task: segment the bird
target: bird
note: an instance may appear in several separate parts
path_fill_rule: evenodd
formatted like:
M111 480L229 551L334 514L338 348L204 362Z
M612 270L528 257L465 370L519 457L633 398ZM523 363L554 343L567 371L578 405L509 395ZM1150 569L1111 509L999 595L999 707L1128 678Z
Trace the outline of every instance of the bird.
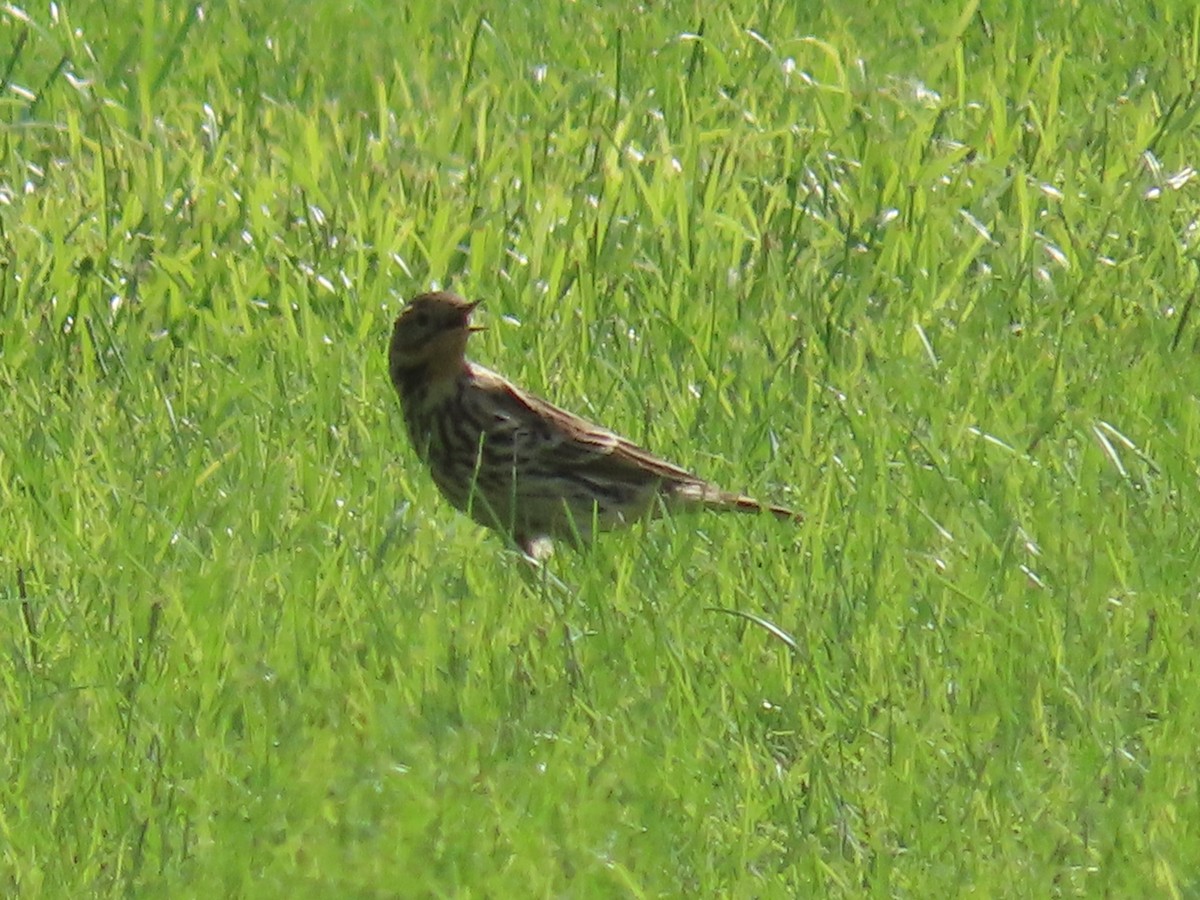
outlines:
M580 548L598 531L604 531L662 513L663 509L700 508L769 513L782 520L803 521L801 513L725 490L605 429L522 389L495 372L466 358L468 338L484 328L472 324L472 315L482 301L469 301L449 290L423 293L408 301L395 320L388 351L389 375L399 398L409 440L447 502L479 523L509 537L528 559L539 563L552 553L555 540Z

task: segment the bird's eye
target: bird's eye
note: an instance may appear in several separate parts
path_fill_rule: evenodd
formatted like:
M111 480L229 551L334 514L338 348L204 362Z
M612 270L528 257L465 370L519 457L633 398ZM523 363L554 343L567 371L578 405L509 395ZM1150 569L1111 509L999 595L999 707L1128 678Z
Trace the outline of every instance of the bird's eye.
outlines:
M422 311L415 314L413 318L415 325L420 328L425 328L429 323L429 313Z

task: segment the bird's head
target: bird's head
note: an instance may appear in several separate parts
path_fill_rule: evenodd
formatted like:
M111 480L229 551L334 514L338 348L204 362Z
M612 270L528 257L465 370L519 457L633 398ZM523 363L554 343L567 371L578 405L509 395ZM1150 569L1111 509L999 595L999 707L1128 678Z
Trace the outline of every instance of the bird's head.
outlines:
M394 379L398 373L418 369L430 369L435 374L451 374L463 366L467 339L471 333L483 329L470 325L471 314L482 301L469 301L451 292L433 292L419 295L409 302L396 319L389 349L389 365Z

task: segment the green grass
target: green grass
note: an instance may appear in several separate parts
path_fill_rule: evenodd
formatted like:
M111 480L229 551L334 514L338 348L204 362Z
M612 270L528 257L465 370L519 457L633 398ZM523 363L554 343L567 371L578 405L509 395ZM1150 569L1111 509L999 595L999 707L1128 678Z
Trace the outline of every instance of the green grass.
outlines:
M758 3L516 4L492 11L362 1L348 4L86 4L0 8L0 887L3 895L708 896L1195 895L1199 890L1200 399L1198 274L1200 15L1186 3L887 5ZM408 447L383 362L390 321L405 298L436 284L488 299L478 359L729 487L804 508L805 524L709 515L653 522L552 560L563 589L531 579L504 544L444 504ZM795 636L796 654L762 628L711 607L758 615ZM562 637L574 635L575 683Z

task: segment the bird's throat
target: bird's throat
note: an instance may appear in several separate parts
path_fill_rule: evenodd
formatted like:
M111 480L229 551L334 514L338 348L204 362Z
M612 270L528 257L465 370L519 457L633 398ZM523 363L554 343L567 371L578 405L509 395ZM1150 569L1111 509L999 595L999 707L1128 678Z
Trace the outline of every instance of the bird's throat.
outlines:
M414 366L395 368L391 373L393 382L405 406L414 409L426 409L439 405L455 393L458 380L467 369L467 364L461 360L455 365L439 365L437 361L430 360Z

